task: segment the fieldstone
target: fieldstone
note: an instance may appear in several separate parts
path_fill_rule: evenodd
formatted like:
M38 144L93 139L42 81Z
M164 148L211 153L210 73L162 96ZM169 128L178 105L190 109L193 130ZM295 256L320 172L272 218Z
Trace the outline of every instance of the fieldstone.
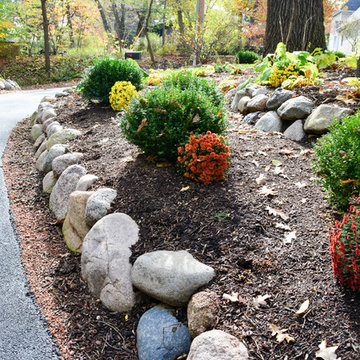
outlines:
M45 109L44 109L42 113L41 122L43 123L47 120L51 118L52 118L56 117L56 113L54 109L49 107Z
M71 129L67 128L69 129L64 129L54 134L50 137L48 139L47 148L48 150L53 146L56 144L62 144L66 143L71 140L72 140L81 135L82 135L81 131L75 129Z
M189 331L192 338L194 338L204 332L208 330L212 329L215 324L216 320L216 316L218 312L219 308L219 303L218 298L215 292L200 292L193 295L188 305L187 310L187 315Z
M2 79L0 79L0 90L5 90L5 85Z
M15 87L11 85L7 80L3 80L4 86L5 86L5 90L13 90L14 88Z
M50 172L52 169L52 164L53 160L59 156L63 155L66 151L66 147L60 144L56 144L56 145L51 148L51 149L47 151L45 158L41 155L37 161L36 164L36 168L40 171L46 173Z
M277 112L281 119L288 120L295 120L302 119L308 116L311 112L315 106L314 102L303 96L292 98L286 101L278 108Z
M165 360L176 359L182 355L187 354L190 348L191 338L188 330L185 325L180 322L172 315L171 310L161 306L156 306L145 312L140 319L137 329L137 340L138 356L139 360Z
M49 103L51 102L45 101L41 101L41 102L38 106L38 111L42 111L48 108L54 108L53 104Z
M230 90L225 94L224 98L225 102L229 103L233 98L236 95L237 89L235 88Z
M104 217L95 224L87 234L84 239L82 247L81 264L82 277L88 284L90 290L93 295L101 300L104 306L113 311L117 311L121 312L130 310L134 305L135 300L131 279L131 265L129 261L131 254L130 247L137 242L139 229L137 225L128 215L120 213L114 213Z
M69 87L71 88L67 88L62 91L69 94L71 94L75 92L75 88L73 87Z
M235 94L234 98L231 105L231 111L236 112L238 111L238 106L240 99L244 97L245 95L245 91L244 89L242 90L237 90Z
M253 112L248 114L244 117L242 121L249 124L254 125L258 119L261 112L259 111L255 112Z
M7 81L13 88L14 89L21 90L21 89L17 82L13 80L8 79Z
M57 180L54 175L53 171L51 171L47 173L43 179L42 186L43 184L43 192L50 194L51 193L53 188L55 185Z
M65 97L69 96L69 94L64 92L58 92L55 94L55 98Z
M264 94L259 94L250 99L247 104L247 111L250 112L261 111L265 110L268 98L269 97Z
M43 172L44 166L45 166L46 158L48 154L48 151L46 150L44 150L39 156L36 161L35 168L36 166L36 169L42 172Z
M50 137L54 134L63 130L63 127L61 125L60 126L56 120L55 122L54 122L48 126L46 132L48 137Z
M32 115L30 117L30 125L33 126L36 122L36 118L38 111L36 111L38 110L34 111Z
M76 188L77 183L81 177L86 174L86 170L81 166L77 165L73 165L68 168L62 173L52 191L50 196L49 207L53 212L57 219L59 223L64 220L68 210L68 200L69 196Z
M289 139L295 141L300 141L306 136L304 130L303 125L303 121L301 120L297 120L286 129L284 133L284 136Z
M42 123L42 128L45 133L48 127L49 126L55 122L55 117L48 119ZM58 121L57 123L59 124Z
M181 306L186 305L192 294L200 287L208 283L214 277L215 273L214 269L196 260L191 254L186 251L168 251L162 250L143 254L135 261L132 272L132 280L134 285L143 292L167 304L175 306Z
M36 140L33 145L33 147L35 150L39 148L39 147L43 142L46 139L45 134L42 133Z
M255 90L256 92L259 88L259 86L254 85L256 84L250 83L246 86L245 91L245 95L251 98L254 96Z
M34 156L36 161L37 159L38 161L38 159L42 153L46 150L47 146L47 139L45 139L41 144L37 150Z
M248 352L244 344L235 337L220 330L212 330L203 333L194 339L191 345L190 351L187 358L189 360L235 360L248 360Z
M44 96L41 101L40 103L46 102L51 103L55 102L56 98L55 100L55 97L51 96Z
M105 216L110 208L112 203L116 197L117 191L109 188L104 188L96 191L89 199L86 206L85 214L86 222L91 226L95 224L99 220Z
M56 177L59 177L65 169L72 165L80 163L84 156L82 153L67 153L69 154L64 154L60 156L59 156L55 159L54 160L52 164L52 168Z
M250 97L246 96L243 96L239 101L238 106L238 110L243 114L247 114L248 111L247 106L248 102L250 101Z
M40 124L36 124L32 126L30 135L30 139L33 143L34 142L43 134L42 127Z
M76 190L81 191L87 191L98 179L98 177L92 174L87 174L80 178L80 179L77 185Z
M269 111L256 122L255 126L256 128L266 132L280 132L282 128L282 122L280 118L276 112L274 111Z
M63 234L65 242L67 246L70 250L74 252L81 253L83 240L91 228L91 227L86 224L85 217L85 210L88 199L94 192L75 191L70 194L68 204L68 212L65 218L62 229Z
M351 109L343 108L337 106L322 104L313 111L310 116L306 119L304 127L305 132L309 133L318 134L323 134L327 132L330 126L334 122L334 118L340 120L343 116L348 115L352 113Z
M269 91L266 87L262 86L261 87L254 90L253 93L253 97L257 96L258 95L266 95L270 92Z
M266 104L267 109L271 110L275 110L279 108L284 102L292 98L293 94L294 94L292 91L284 89L280 87L273 92L273 93L268 100Z

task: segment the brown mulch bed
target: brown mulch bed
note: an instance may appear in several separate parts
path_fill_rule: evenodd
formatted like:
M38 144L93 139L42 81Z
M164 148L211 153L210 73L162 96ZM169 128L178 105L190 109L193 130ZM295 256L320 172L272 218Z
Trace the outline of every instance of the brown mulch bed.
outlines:
M281 135L256 132L253 127L241 124L237 114L231 114L232 122L228 132L232 163L227 181L206 186L192 182L177 174L174 167L161 168L150 162L122 137L115 119L116 113L107 107L86 103L75 96L57 101L58 119L64 126L78 128L85 134L71 144L70 151L80 151L85 153L84 165L89 172L99 176L98 186L107 186L117 189L118 195L111 211L129 214L140 226L140 239L132 249L132 262L141 254L155 250L188 250L193 256L216 270L216 278L205 288L217 293L221 305L215 327L226 331L242 340L249 350L250 359L315 359L315 352L323 339L327 339L328 346L338 345L337 355L344 360L359 360L360 344L360 295L345 290L334 278L328 251L328 230L340 215L328 207L317 184L312 181L311 163L313 159L311 139L301 143L292 142ZM28 139L30 130L29 120L17 124L11 135L3 163L11 203L18 231L22 239L22 258L30 284L64 359L137 359L136 342L136 326L141 315L157 302L138 293L138 304L127 314L111 313L90 295L80 275L80 257L69 252L62 238L61 229L48 209L48 196L42 193L42 177L34 168L33 149ZM272 323L284 330L294 338L293 342L278 343L269 327ZM261 173L266 175L266 185L278 193L274 196L266 196L258 192L263 187L255 182ZM289 232L276 227L279 222L296 232L296 238L286 241L285 237ZM311 302L308 311L302 315L294 314L307 298ZM260 295L270 295L264 306L256 307L253 300ZM289 216L288 221L270 214L267 207L281 211ZM233 302L223 299L223 295L237 292L241 301ZM283 173L279 175L274 173L273 160L281 161ZM178 309L178 319L186 321L186 309ZM318 102L323 102L327 95L318 94Z

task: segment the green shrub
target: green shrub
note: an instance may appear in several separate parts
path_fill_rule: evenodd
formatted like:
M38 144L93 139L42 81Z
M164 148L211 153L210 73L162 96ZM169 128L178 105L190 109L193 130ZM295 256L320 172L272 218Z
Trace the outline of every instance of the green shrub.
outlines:
M251 64L255 63L258 59L258 55L255 53L251 51L239 51L236 55L236 59L237 63L242 64Z
M354 290L360 291L360 208L360 197L353 197L349 214L344 214L343 218L341 222L336 221L335 227L329 234L330 252L334 273L342 284Z
M359 193L360 179L360 111L349 117L344 117L341 121L337 120L330 126L329 133L320 138L314 148L316 160L313 164L313 169L320 178L318 181L326 192L329 198L331 204L341 210L345 210L348 205L349 198L353 195Z
M345 58L346 56L346 54L340 51L335 51L334 53L337 58Z
M133 99L128 111L124 112L119 120L122 131L127 140L136 145L148 155L155 155L172 161L176 161L177 155L177 147L182 144L189 138L190 132L199 133L203 133L209 131L221 134L226 128L227 123L223 111L223 102L215 104L212 98L193 86L183 89L179 86L166 86L160 85L150 92L148 92L141 98Z
M139 67L135 61L104 57L94 63L94 65L87 70L83 78L82 82L78 85L78 89L86 99L96 99L108 104L109 102L109 94L113 85L118 81L129 81L135 86L137 90L141 89L141 83L144 76L143 72Z
M201 78L193 74L189 71L180 71L171 74L171 75L163 78L163 86L167 89L176 88L180 90L193 89L200 92L210 99L216 107L222 105L224 97L223 93L219 89L214 81L209 81L203 78Z

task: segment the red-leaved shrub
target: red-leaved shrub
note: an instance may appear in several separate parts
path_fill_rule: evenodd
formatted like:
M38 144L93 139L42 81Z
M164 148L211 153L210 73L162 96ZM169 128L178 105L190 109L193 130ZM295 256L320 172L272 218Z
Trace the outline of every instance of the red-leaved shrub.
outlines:
M339 279L342 284L354 290L360 291L360 208L360 197L356 198L352 199L349 213L345 214L341 222L336 221L336 228L329 232L330 252L334 273Z
M214 181L225 180L225 173L230 164L229 156L229 147L225 138L209 131L204 136L200 134L190 136L188 143L183 147L178 147L178 161L177 163L179 171L184 174L184 176L207 185Z

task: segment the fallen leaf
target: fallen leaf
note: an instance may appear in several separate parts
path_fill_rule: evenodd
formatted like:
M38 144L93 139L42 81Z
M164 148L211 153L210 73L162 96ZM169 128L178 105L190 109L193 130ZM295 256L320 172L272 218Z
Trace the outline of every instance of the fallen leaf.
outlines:
M278 192L273 190L275 189L270 188L265 185L266 186L264 186L259 190L257 192L262 195L269 196L275 196L277 193Z
M305 187L308 185L306 183L302 182L297 182L295 185L300 189Z
M265 306L267 305L266 300L272 297L270 296L272 295L265 294L267 295L259 295L255 298L253 299L253 303L256 308L259 308L261 306Z
M291 240L296 240L296 230L293 231L287 234L285 234L284 244L289 244L293 241Z
M286 329L281 329L275 325L274 324L270 324L269 327L272 332L272 336L275 336L276 334L276 340L280 343L285 340L289 343L291 341L295 341L295 339L290 335L284 332L288 330Z
M337 358L335 351L337 350L338 346L335 346L327 348L327 343L326 339L324 340L323 340L319 346L319 350L315 352L316 357L322 358L324 360L341 360L341 358Z
M288 148L284 148L286 149L281 149L279 152L279 154L286 155L290 155L292 154L292 150Z
M196 114L192 120L192 123L195 123L199 121L200 119L200 115L198 114Z
M301 315L305 313L308 310L309 306L309 301L308 299L302 303L300 307L296 312L297 315Z
M272 208L268 206L265 208L269 213L271 215L278 216L282 218L284 221L288 221L289 219L289 215L285 213L280 210L277 210Z
M281 166L276 166L274 170L274 173L279 176L286 178L288 178L288 176L287 175L283 173L283 168L282 170Z
M181 192L189 190L190 186L186 186L188 187L184 187L179 191Z
M232 302L238 302L239 300L239 293L235 292L234 291L231 295L229 294L224 293L223 295L223 299L228 300Z
M264 174L260 174L258 178L256 178L256 183L259 185L264 185L266 181L266 178Z
M274 159L273 158L272 163L273 165L277 167L277 166L281 166L282 164L282 162L278 160Z
M138 129L137 128L137 132L141 132L142 131L144 127L148 125L147 120L148 119L144 118L141 123Z
M272 165L268 165L265 167L265 171L268 172L270 170L271 166Z
M280 223L276 223L275 226L277 228L279 228L283 230L291 231L291 228L287 225Z

